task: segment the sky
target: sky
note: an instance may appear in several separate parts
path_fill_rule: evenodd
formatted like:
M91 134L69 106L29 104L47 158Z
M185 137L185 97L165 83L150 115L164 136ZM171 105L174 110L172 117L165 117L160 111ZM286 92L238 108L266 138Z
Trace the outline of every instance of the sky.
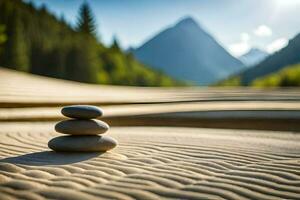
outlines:
M237 57L247 52L252 48L259 48L268 52L272 53L280 49L288 44L288 40L292 38L298 33L300 33L300 18L298 14L300 9L300 0L26 0L32 2L37 6L46 5L49 11L60 17L62 14L68 23L75 26L79 7L85 1L87 1L92 9L97 23L97 34L101 41L109 46L115 36L124 50L130 47L138 47L155 35L164 29L173 25L184 17L190 16L196 20L202 28L215 37L218 42L233 55Z

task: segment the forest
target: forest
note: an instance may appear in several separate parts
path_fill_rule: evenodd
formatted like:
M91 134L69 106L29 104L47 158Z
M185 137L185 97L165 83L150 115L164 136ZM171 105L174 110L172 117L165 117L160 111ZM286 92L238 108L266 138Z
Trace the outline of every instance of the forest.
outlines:
M268 75L257 78L250 82L248 86L261 88L274 87L299 87L300 85L300 64L295 64L288 66L284 67L278 71L268 74ZM214 85L217 86L224 86L235 87L244 86L243 84L242 86L241 76L236 75L229 78Z
M91 9L87 2L83 3L78 12L78 16L76 26L72 26L65 20L63 16L59 18L48 11L46 6L36 7L30 2L26 3L20 0L0 0L0 66L12 69L45 76L82 82L100 84L124 85L145 86L182 86L187 84L173 79L161 72L153 69L137 61L130 52L124 52L119 46L118 41L115 37L113 44L107 48L96 35L96 22Z
M297 65L288 66L275 73L256 79L251 83L252 86L259 87L290 87L295 86L299 87L300 85L300 64L295 64Z

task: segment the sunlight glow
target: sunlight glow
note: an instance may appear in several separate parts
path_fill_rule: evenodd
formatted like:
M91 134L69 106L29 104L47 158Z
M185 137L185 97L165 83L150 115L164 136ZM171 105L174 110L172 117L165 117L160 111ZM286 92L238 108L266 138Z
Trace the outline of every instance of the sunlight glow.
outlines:
M280 8L293 8L291 7L296 6L300 5L300 0L277 0L275 1L277 6Z

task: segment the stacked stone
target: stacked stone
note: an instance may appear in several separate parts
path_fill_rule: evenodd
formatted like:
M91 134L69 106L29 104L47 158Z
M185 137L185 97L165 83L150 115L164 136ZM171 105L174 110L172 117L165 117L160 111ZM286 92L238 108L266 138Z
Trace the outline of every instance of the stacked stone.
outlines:
M100 135L105 133L109 129L109 125L102 121L95 119L102 116L103 112L98 107L86 105L74 105L65 107L60 111L63 115L72 119L62 121L56 124L55 129L58 133L67 134L66 136L61 136L54 138L48 142L48 147L55 151L60 151L67 152L65 151L76 152L100 152L107 151L117 146L117 142L112 137Z

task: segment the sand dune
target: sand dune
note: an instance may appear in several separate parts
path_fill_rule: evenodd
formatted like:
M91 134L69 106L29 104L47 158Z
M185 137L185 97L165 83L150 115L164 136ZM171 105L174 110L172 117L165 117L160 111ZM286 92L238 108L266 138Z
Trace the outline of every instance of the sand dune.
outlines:
M97 198L112 199L158 199L162 198L175 199L300 199L300 136L287 132L270 132L183 128L156 127L138 128L131 127L113 128L109 134L119 140L120 145L111 152L103 153L74 153L68 154L51 152L47 147L47 140L57 135L53 130L53 123L2 123L0 127L0 159L0 189L1 197L13 198L42 199L46 198L61 199L93 199Z

